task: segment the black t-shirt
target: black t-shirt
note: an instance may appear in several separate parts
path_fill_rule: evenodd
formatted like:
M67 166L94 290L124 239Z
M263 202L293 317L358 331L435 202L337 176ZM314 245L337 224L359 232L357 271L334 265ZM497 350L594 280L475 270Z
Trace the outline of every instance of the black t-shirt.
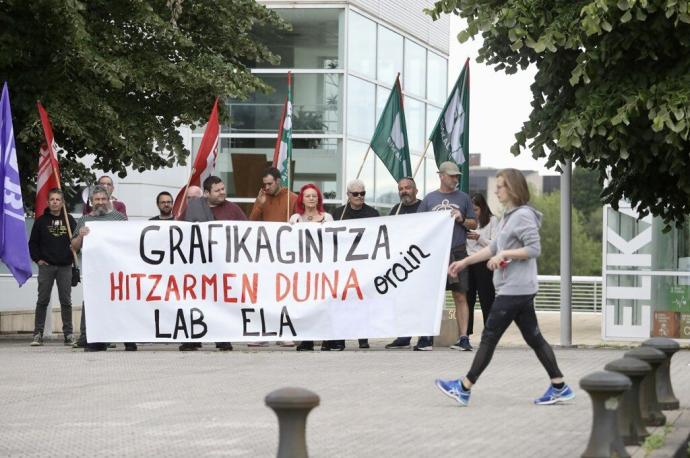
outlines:
M408 214L417 213L417 210L421 203L421 200L417 199L416 202L410 205L402 205L399 214ZM392 216L396 215L397 210L400 203L394 206L388 215Z
M167 220L174 221L174 219L172 216L169 218L161 218L160 215L155 216L148 219L150 220L160 220L165 221Z
M356 219L372 217L376 217L380 216L379 212L375 209L365 204L358 210L352 209L347 203L347 208L343 216L343 211L346 206L341 206L332 211L331 214L335 221L341 220Z

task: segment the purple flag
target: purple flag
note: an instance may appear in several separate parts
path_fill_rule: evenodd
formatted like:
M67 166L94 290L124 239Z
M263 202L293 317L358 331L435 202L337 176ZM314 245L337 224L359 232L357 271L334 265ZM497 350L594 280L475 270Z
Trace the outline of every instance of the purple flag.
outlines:
M6 81L3 86L2 95L0 101L0 195L2 195L2 214L0 218L0 258L7 266L21 287L31 276L31 261L29 252L25 225L24 208L20 185L20 181L11 114L8 88Z

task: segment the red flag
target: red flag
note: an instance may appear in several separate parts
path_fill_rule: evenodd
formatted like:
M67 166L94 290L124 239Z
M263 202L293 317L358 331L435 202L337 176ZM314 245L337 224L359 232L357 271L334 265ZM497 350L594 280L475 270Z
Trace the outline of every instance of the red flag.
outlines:
M190 177L187 184L178 193L173 208L173 214L178 220L186 209L186 190L188 186L201 186L204 180L215 172L216 157L217 157L220 128L218 117L218 97L216 97L203 137L196 156Z
M35 213L36 217L42 216L47 207L48 191L54 188L61 188L59 167L56 156L56 153L60 148L55 142L53 135L52 128L48 115L41 103L37 101L37 105L43 128L45 137L45 143L41 144L36 186L37 190L35 204Z

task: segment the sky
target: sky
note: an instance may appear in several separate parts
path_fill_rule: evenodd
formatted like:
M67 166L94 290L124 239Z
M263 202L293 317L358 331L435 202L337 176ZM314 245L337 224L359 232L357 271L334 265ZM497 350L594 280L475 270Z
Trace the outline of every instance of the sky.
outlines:
M461 44L457 41L457 35L461 29L462 22L456 15L451 15L450 32L449 88L454 85L466 59L470 57L470 153L481 153L481 166L498 168L511 167L526 170L537 170L542 174L552 175L557 173L544 167L545 160L534 160L529 152L525 151L517 158L510 153L510 147L515 141L514 133L518 132L523 122L527 120L531 111L530 104L532 97L529 87L533 80L535 71L532 67L512 75L507 75L503 72L495 72L492 67L477 63L476 59L481 43L481 38Z

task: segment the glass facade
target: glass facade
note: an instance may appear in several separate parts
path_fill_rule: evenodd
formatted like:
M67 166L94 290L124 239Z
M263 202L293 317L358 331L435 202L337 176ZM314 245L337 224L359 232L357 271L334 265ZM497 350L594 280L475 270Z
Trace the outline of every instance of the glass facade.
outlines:
M227 100L231 121L222 127L216 170L226 182L229 198L249 206L258 192L261 177L255 175L272 160L277 131L287 90L287 72L292 71L293 117L293 190L297 191L303 184L314 182L321 188L329 205L341 204L345 199L345 184L359 175L367 187L367 203L385 211L397 202L397 184L372 151L362 163L378 119L385 105L396 76L400 72L413 168L421 157L427 137L444 103L447 92L447 59L400 32L350 8L276 8L276 12L293 27L291 31L278 32L261 28L254 32L281 61L276 64L262 63L251 71L272 89L266 93L256 93L245 100ZM430 150L421 165L416 179L422 198L425 193L438 187L435 164ZM204 131L200 128L192 131L192 151L196 152ZM235 169L244 171L236 176Z
M310 69L334 69L343 67L344 9L282 9L277 10L282 19L292 25L292 31L277 31L273 28L262 28L255 32L256 40L267 44L272 53L280 57L280 62L274 66L268 63L262 63L261 68Z
M351 11L348 18L349 23L348 38L348 64L350 72L357 73L370 78L376 78L376 55L377 47L375 46L377 35L377 26L375 22Z
M412 167L416 166L424 150L426 140L442 109L447 95L447 59L407 37L351 10L348 14L348 57L347 118L346 181L356 178L363 157L360 152L350 151L350 145L361 144L365 150L389 95L397 73L401 74L408 139L410 145ZM378 159L371 161L371 152L359 175L368 186L367 201L378 208L389 208L398 201L397 184ZM420 197L438 188L437 170L431 149L429 149L416 177ZM372 118L372 105L376 109ZM376 98L370 97L373 91Z
M376 99L376 87L374 84L351 75L348 75L348 101L347 108L348 136L368 141L373 134L375 127L376 119L375 106L372 102Z
M302 74L292 74L293 126L293 134L313 134L342 133L341 113L342 89L342 74ZM287 95L287 80L285 74L266 74L257 76L273 89L269 94L257 92L246 100L230 100L228 104L232 124L223 127L223 132L232 133L270 133L275 134L281 118L284 101Z
M398 73L402 74L403 68L403 37L400 35L382 26L378 26L378 35L377 48L378 52L377 67L377 79L384 82L389 81L392 85Z
M403 88L406 93L421 97L425 97L426 83L426 75L425 71L426 65L426 50L421 46L409 40L405 40L405 64L404 71Z
M448 69L448 64L446 59L432 52L428 52L427 63L427 99L443 107L447 94L447 89L448 83L447 79Z

